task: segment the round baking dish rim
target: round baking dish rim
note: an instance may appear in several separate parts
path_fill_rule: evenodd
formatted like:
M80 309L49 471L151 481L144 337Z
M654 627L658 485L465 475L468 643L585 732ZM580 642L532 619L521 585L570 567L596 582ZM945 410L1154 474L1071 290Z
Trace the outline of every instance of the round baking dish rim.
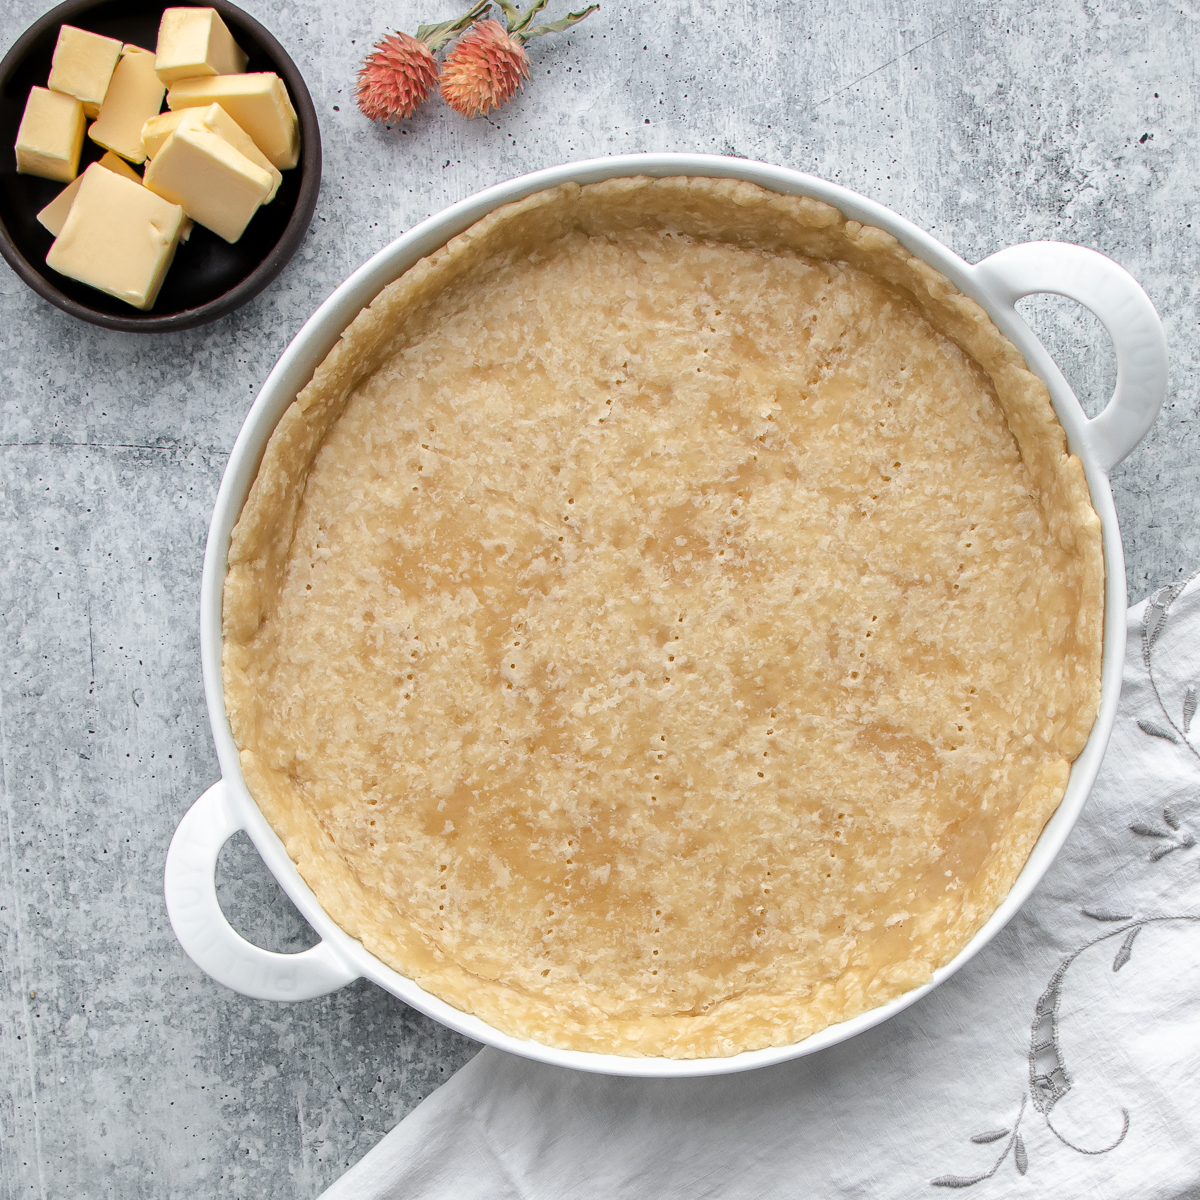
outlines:
M264 383L239 434L221 482L206 547L201 596L201 650L206 699L223 778L220 788L234 824L248 833L272 874L321 938L326 961L340 965L340 982L363 976L459 1033L503 1050L551 1064L600 1073L647 1077L681 1077L725 1074L784 1062L834 1045L903 1011L970 961L1014 915L1045 874L1079 816L1102 759L1115 717L1124 660L1126 599L1123 552L1107 471L1140 440L1162 401L1143 400L1140 431L1100 436L1047 352L1015 310L1014 271L967 263L922 229L878 203L832 183L790 169L747 160L707 155L662 153L619 156L567 164L531 173L487 189L424 221L376 254L334 291L293 339ZM587 183L635 175L724 177L744 180L776 192L804 195L828 202L850 218L885 230L982 306L1047 385L1070 448L1082 460L1093 504L1102 524L1106 583L1101 705L1089 741L1074 765L1063 801L1046 826L1009 894L961 952L926 983L889 1002L792 1044L714 1058L631 1057L561 1049L504 1034L477 1017L452 1007L380 961L339 927L322 908L246 789L223 701L221 607L229 539L275 424L351 321L389 282L495 208L565 182ZM1094 254L1132 287L1145 296L1119 267ZM1037 285L1027 290L1072 293L1071 287ZM1050 247L1092 255L1075 247L1044 243ZM1165 342L1158 351L1165 375Z

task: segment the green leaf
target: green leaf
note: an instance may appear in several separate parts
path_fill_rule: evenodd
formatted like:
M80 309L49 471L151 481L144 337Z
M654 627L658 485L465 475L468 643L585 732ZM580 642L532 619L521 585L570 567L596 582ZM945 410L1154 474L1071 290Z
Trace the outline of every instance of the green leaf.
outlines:
M467 12L457 19L419 27L415 36L433 52L437 52L452 38L489 9L492 0L477 0Z
M506 19L507 26L509 31L513 29L521 17L515 5L509 0L495 0L503 12Z
M549 33L560 32L567 29L581 21L593 12L599 10L600 4L593 4L583 10L570 14L566 17L554 22L545 24L523 31L522 38L526 40Z
M510 32L516 32L523 31L530 23L534 16L544 8L549 0L535 0L529 6L517 24L510 28Z

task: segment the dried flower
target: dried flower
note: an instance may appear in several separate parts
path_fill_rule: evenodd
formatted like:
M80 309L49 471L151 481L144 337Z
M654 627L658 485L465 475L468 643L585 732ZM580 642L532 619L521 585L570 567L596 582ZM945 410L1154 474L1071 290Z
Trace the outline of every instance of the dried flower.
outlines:
M522 15L510 0L496 0L506 19L506 27L493 19L479 21L457 42L447 56L443 67L440 90L443 97L452 108L467 117L480 115L507 102L530 74L529 63L523 46L531 38L567 29L598 9L599 4L593 4L558 21L531 27L532 18L545 7L548 0L534 0Z
M478 0L466 14L454 20L419 28L415 36L397 31L381 39L367 56L358 75L355 97L361 111L371 120L401 119L411 116L437 85L439 74L436 52L490 7L490 0Z
M436 60L425 43L404 32L394 32L378 42L366 59L358 75L355 97L361 111L372 121L409 117L428 96L437 84L439 71Z

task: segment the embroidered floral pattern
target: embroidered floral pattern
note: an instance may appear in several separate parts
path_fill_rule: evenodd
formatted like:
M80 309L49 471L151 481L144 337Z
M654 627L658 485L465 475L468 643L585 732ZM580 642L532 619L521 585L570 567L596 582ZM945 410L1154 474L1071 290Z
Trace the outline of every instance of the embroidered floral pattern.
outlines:
M994 1144L1004 1139L1003 1149L987 1171L972 1175L943 1175L929 1181L933 1187L966 1188L993 1177L1010 1156L1017 1173L1024 1176L1029 1168L1028 1149L1020 1130L1028 1099L1055 1138L1069 1149L1084 1155L1103 1155L1115 1150L1124 1140L1130 1128L1130 1114L1122 1107L1120 1133L1110 1143L1093 1148L1074 1144L1055 1127L1050 1116L1056 1104L1072 1090L1073 1081L1065 1061L1059 1035L1059 1017L1065 978L1080 957L1095 947L1116 945L1110 969L1119 973L1131 962L1137 940L1146 925L1173 922L1200 923L1200 914L1149 915L1144 917L1103 907L1081 909L1083 915L1096 922L1116 926L1082 944L1063 960L1035 1005L1028 1056L1029 1083L1011 1127L998 1128L970 1136L972 1144ZM1157 590L1148 600L1141 628L1142 659L1161 718L1138 718L1135 722L1144 735L1184 747L1200 761L1200 752L1190 739L1198 704L1198 685L1187 685L1176 713L1169 709L1155 674L1154 647L1165 630L1171 607L1199 572L1189 579ZM1172 853L1194 849L1198 840L1170 806L1163 808L1160 818L1131 823L1129 832L1149 843L1148 860L1156 864Z
M1130 1128L1130 1116L1126 1109L1121 1108L1122 1123L1120 1133L1107 1145L1085 1147L1072 1142L1057 1129L1050 1118L1056 1104L1071 1091L1073 1082L1064 1058L1059 1037L1058 1021L1064 981L1071 967L1086 951L1121 938L1112 961L1112 972L1119 972L1130 962L1136 940L1145 925L1170 922L1200 923L1200 914L1155 915L1140 917L1103 908L1081 910L1089 919L1120 926L1090 939L1064 959L1035 1005L1029 1053L1029 1085L1028 1098L1056 1139L1075 1153L1092 1156L1109 1153L1123 1142ZM1027 1148L1019 1132L1027 1097L1023 1095L1017 1117L1011 1129L1005 1128L974 1135L969 1140L974 1143L991 1143L1007 1137L1008 1142L989 1170L972 1176L942 1175L930 1181L933 1186L956 1188L971 1186L995 1175L1011 1151L1016 1170L1023 1176L1028 1168Z
M1163 828L1143 822L1136 822L1129 826L1131 832L1141 837L1158 840L1160 844L1153 847L1149 853L1149 861L1157 862L1174 851L1189 849L1195 846L1196 840L1190 831L1181 827L1181 823L1171 808L1164 808L1162 814Z
M1189 739L1190 729L1196 712L1198 692L1195 683L1189 684L1184 693L1177 722L1164 701L1154 669L1153 648L1164 630L1173 604L1200 572L1196 572L1186 580L1157 589L1148 600L1141 626L1142 657L1155 699L1166 722L1165 726L1154 720L1138 719L1137 724L1144 733L1185 747L1200 760L1200 753Z
M933 1186L953 1188L963 1188L971 1186L995 1175L1011 1151L1016 1169L1022 1177L1028 1171L1028 1156L1024 1141L1019 1132L1020 1123L1025 1111L1026 1098L1023 1094L1018 1113L1012 1128L1002 1128L972 1135L970 1141L977 1144L993 1143L1003 1138L1008 1139L999 1156L987 1172L971 1176L944 1175L931 1180Z

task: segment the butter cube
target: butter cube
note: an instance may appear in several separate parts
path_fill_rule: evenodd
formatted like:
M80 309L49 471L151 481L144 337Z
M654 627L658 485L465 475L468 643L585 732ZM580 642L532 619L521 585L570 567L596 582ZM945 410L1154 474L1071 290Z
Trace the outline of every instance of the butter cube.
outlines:
M233 147L223 138L203 127L181 124L162 146L147 168L144 181L147 188L173 203L181 205L187 215L231 243L238 240L256 211L274 187L273 177Z
M184 121L190 124L203 123L201 115L207 113L210 109L187 108L157 114L146 122L142 131L142 144L147 158L152 159L171 135Z
M47 255L47 265L62 274L99 289L142 310L152 308L185 228L183 208L168 202L141 185L95 163L87 169L64 226Z
M73 96L83 103L87 117L97 117L122 50L122 41L63 24L60 30L53 56L48 86L51 90Z
M87 132L90 139L99 145L137 163L144 161L145 154L141 141L141 131L147 120L159 112L166 89L155 72L155 55L134 45L127 45L113 75L98 118Z
M219 14L212 8L165 8L158 33L156 71L164 85L179 79L205 76L238 74L245 70L247 56L237 44Z
M222 138L252 162L268 172L272 176L273 185L263 204L273 200L283 176L264 155L250 136L216 103L206 108L188 108L160 114L147 121L142 131L142 143L147 157L153 158L174 131L184 125L195 128L204 128Z
M78 99L34 85L28 98L15 145L17 172L65 182L74 179L77 174L85 119L82 105Z
M255 73L191 78L174 82L168 90L167 103L171 110L219 104L254 141L274 166L282 171L297 165L299 152L299 128L298 119L282 80L273 72Z
M60 234L75 197L83 181L83 175L79 175L60 192L57 197L41 210L37 215L37 220L56 237ZM141 185L141 178L121 157L108 150L100 159L98 165L123 176Z

